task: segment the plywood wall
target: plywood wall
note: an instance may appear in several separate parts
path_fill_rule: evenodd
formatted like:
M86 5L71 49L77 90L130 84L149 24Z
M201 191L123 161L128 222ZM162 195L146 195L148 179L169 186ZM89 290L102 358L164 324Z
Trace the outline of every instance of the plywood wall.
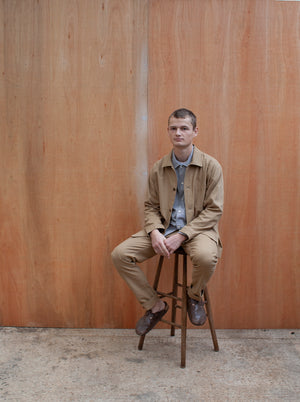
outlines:
M166 133L167 117L176 107L189 107L197 114L200 133L196 142L199 147L217 158L223 165L226 189L225 211L221 226L224 253L210 286L217 328L286 328L299 326L300 290L299 278L300 256L299 240L300 78L300 3L268 0L122 0L90 1L61 0L3 0L0 5L1 28L0 97L0 325L83 327L133 327L142 312L131 293L115 271L110 260L110 253L113 247L141 227L143 219L143 202L147 173L154 161L170 149ZM148 276L153 277L154 260L142 265Z

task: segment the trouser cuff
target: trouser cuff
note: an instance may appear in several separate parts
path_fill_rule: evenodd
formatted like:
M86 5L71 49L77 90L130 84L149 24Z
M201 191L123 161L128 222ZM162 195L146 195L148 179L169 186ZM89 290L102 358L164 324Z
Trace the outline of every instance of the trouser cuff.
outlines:
M202 290L200 291L200 295L198 294L193 293L193 289L192 287L188 287L188 288L187 292L189 297L195 300L199 301L203 300L201 298L203 295L204 291Z
M143 308L147 309L145 310L150 310L160 299L156 293L155 293L152 298L148 301L142 303Z

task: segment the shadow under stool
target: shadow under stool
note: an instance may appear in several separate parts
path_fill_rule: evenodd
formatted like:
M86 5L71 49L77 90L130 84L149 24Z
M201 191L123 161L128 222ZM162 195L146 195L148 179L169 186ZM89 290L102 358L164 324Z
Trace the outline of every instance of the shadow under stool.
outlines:
M187 255L181 246L179 249L175 251L175 257L173 269L173 282L172 291L167 293L158 290L159 281L164 261L164 257L160 256L157 268L153 285L154 290L156 291L160 298L170 298L172 301L171 316L171 321L163 319L161 321L170 325L171 329L170 335L175 336L175 327L180 328L181 330L181 368L184 368L186 364L186 340L187 318ZM215 352L219 350L218 343L214 326L211 304L207 288L204 289L204 302L206 313L208 320L213 343ZM179 255L182 255L182 280L179 284L178 274L179 260ZM145 338L146 335L141 335L139 342L138 349L142 350ZM181 322L176 324L176 313L177 309L181 309ZM181 292L177 291L181 288Z

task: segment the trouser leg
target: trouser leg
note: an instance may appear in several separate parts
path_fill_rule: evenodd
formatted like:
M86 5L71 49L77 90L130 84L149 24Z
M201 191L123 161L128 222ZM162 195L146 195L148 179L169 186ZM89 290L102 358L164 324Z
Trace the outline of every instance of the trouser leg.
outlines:
M112 259L115 266L121 276L126 282L135 295L140 304L147 310L151 309L159 299L157 294L149 283L144 273L136 264L140 263L154 256L155 254L149 237L145 232L144 236L140 235L138 236L134 235L123 242L114 249L112 253Z
M202 292L215 270L218 259L218 253L217 246L216 242L205 235L199 234L194 238L186 243L184 246L186 253L190 256L192 263L193 267L192 276L192 280L191 285L188 290L188 293L190 297L196 300L200 300Z

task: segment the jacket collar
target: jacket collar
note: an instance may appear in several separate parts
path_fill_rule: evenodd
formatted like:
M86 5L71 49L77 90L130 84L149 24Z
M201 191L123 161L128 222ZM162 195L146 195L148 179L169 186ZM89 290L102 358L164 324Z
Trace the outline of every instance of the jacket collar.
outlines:
M201 167L203 166L203 154L195 145L192 159L190 165L195 165ZM173 167L172 160L172 150L171 152L163 157L163 160L162 167Z

